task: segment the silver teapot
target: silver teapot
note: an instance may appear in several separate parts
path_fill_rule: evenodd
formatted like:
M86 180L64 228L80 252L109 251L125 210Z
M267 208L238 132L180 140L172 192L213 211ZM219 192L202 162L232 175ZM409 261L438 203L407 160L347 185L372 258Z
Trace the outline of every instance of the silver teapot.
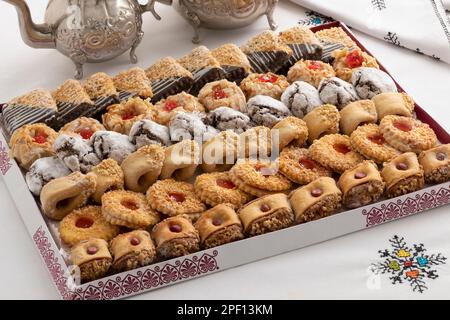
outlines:
M139 4L138 0L49 0L45 14L45 24L35 24L32 20L29 8L24 0L4 0L16 7L18 13L21 33L22 38L26 44L34 48L54 48L71 59L76 67L75 78L80 80L83 76L83 64L87 62L100 62L109 60L122 54L130 49L130 58L133 63L137 62L135 51L143 38L142 23L142 14L148 11L152 12L156 19L161 19L154 9L155 1L170 5L172 0L150 0L144 5Z

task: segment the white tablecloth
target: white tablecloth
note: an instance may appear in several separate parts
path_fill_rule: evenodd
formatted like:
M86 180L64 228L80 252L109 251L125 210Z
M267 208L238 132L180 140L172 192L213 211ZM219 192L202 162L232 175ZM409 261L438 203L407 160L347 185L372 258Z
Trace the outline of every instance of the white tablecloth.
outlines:
M429 254L438 253L450 259L450 214L447 206L398 221L250 264L137 296L140 299L165 299L226 298L241 299L260 298L264 299L343 298L381 299L402 298L450 298L450 260L434 267L439 278L426 280L427 289L415 293L407 282L393 285L388 275L374 276L368 272L371 264L383 261L378 251L391 248L388 240L395 236L404 237L410 249L415 244L423 243ZM42 263L39 256L3 183L0 178L0 209L2 221L0 225L0 277L1 281L0 298L52 299L58 296ZM0 2L0 38L3 44L0 62L0 101L6 101L11 97L37 87L52 88L73 75L73 66L66 58L51 50L38 50L29 48L21 41L13 7ZM450 79L450 66L427 57L388 44L356 32L360 40L378 58L400 83L430 114L441 122L446 130L450 130L448 107L448 95ZM145 38L137 51L140 59L139 66L149 66L155 59L168 55L179 56L194 47L190 40L192 35L190 27L171 8L157 5L157 8L164 20L157 22L149 15L144 17ZM250 36L266 28L266 20L262 18L249 28L231 31L202 31L204 44L212 48L226 42L240 43ZM282 0L275 15L281 29L292 26L300 19L298 6ZM85 71L86 75L101 70L112 74L129 66L127 54L108 63L86 66ZM28 1L37 20L42 17L46 1Z

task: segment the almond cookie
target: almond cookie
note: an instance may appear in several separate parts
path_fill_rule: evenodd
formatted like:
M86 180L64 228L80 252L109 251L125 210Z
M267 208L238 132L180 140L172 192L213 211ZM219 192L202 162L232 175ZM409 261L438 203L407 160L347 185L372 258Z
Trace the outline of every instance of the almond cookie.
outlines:
M445 144L423 152L419 156L419 162L423 168L425 176L425 181L428 183L442 183L450 180L450 144Z
M233 82L224 79L222 80L216 81L208 83L201 89L198 95L198 99L204 106L207 110L211 111L216 109L219 107L228 107L242 112L246 112L246 99L241 89Z
M244 227L244 233L249 236L254 236L279 230L290 226L294 221L294 215L286 194L280 193L269 195L267 195L252 201L247 204L238 211L239 218L240 218Z
M277 166L275 163L268 161L253 161L245 160L237 163L230 171L230 180L241 190L252 195L259 197L270 194L289 191L292 187L292 182L279 173Z
M199 250L199 244L200 240L198 232L189 219L183 216L177 216L168 218L157 224L152 231L152 238L155 240L157 253L161 259L169 259L193 253Z
M172 179L168 179L164 180L159 180L149 188L146 195L148 202L154 210L156 210L168 216L174 216L184 214L194 217L206 210L206 207L196 195L192 184L185 182L179 182Z
M204 106L199 102L197 98L185 92L181 92L181 93L174 95L168 97L156 103L154 107L155 113L155 121L163 125L167 125L174 116L179 112L205 112Z
M437 138L436 135L429 125L413 118L401 116L390 115L383 118L380 123L380 130L387 142L395 148L403 152L412 152L419 153L435 146L437 142Z
M212 173L207 173L197 176L194 185L195 192L199 199L210 206L215 206L222 203L228 203L232 208L237 209L247 202L251 200L252 196L239 189L231 180L228 172L214 172Z
M119 97L113 80L108 74L101 72L97 72L86 79L82 84L84 89L94 103L95 107L93 111L89 113L89 117L98 118L104 113L107 106L114 104L119 102Z
M411 152L408 152L396 157L389 162L385 163L381 173L382 178L386 183L386 195L391 198L396 197L419 190L424 187L424 173L422 167L419 163L416 154Z
M241 221L233 208L225 204L218 204L218 205L209 210L204 212L194 225L198 231L200 236L200 241L201 247L206 249L222 245L228 243L240 240L244 238Z
M96 119L84 117L80 117L70 122L65 125L59 130L59 134L63 133L64 134L74 134L78 135L85 140L89 140L92 135L97 131L101 130L105 130L104 126L98 121Z
M349 136L356 128L362 124L375 123L377 122L377 114L376 109L374 103L370 100L361 100L350 103L340 111L340 126L341 132Z
M372 100L375 104L379 120L383 119L386 115L397 115L409 117L412 117L415 106L413 99L405 93L389 92L379 94L373 97Z
M271 130L267 127L263 126L258 126L250 129L246 131L239 135L238 144L238 158L265 159L272 153L272 134Z
M308 138L308 128L305 121L293 116L289 116L279 122L271 129L272 145L277 137L279 142L278 147L278 152L282 151L288 144L292 143L299 146L303 146Z
M321 177L306 185L295 190L288 196L293 209L296 223L303 223L319 219L331 215L341 208L342 193L340 189L338 188L334 179L329 177Z
M67 176L55 179L46 184L41 190L40 199L44 214L48 217L55 220L61 220L68 214L74 210L79 208L86 204L89 197L95 192L96 186L96 177L92 174L85 175L79 172L75 172Z
M172 177L178 180L182 180L182 181L190 179L194 174L199 162L200 154L199 145L193 140L182 140L182 141L166 148L163 165L160 175L160 179L167 179Z
M310 146L309 153L311 158L325 167L335 172L340 173L355 166L365 159L358 153L352 150L349 136L337 134L332 134L323 137L316 141Z
M225 74L226 79L233 82L240 83L242 79L246 77L250 71L251 67L247 57L239 48L239 47L234 44L225 44L211 51L211 53L215 59L219 62L226 75Z
M135 152L131 154L122 162L121 167L123 171L125 184L126 188L131 191L145 193L150 186L157 180L161 172L163 166L165 154L163 146L157 145L149 145L140 148Z
M153 210L147 202L145 197L143 194L130 191L120 190L115 190L105 193L102 197L102 213L106 220L112 224L127 227L133 229L144 229L154 226L159 220L159 214Z
M111 159L106 159L96 166L92 168L91 172L96 178L96 188L94 193L92 194L91 198L95 203L101 204L101 199L104 193L114 190L123 189L124 187L124 174L122 169L115 160Z
M92 281L104 277L108 272L111 266L112 257L109 251L108 244L104 239L94 239L96 238L87 240L81 242L71 248L70 259L71 264L79 267L80 272L79 276L82 283Z
M380 164L390 160L401 153L388 144L384 138L382 134L378 125L374 124L367 124L358 127L350 136L351 144L352 148L360 153L365 157L374 161Z
M110 246L113 259L112 267L114 271L119 272L126 271L145 266L151 264L156 258L156 252L155 247L148 231L140 230L135 230L130 232L124 233L117 236L111 241Z
M308 83L317 88L318 88L320 82L325 78L330 78L335 77L335 72L332 67L328 64L321 61L311 60L299 60L295 65L290 68L287 76L288 80L292 83L296 81L303 81Z
M23 126L14 132L10 140L11 153L14 158L18 161L19 165L25 169L29 169L33 162L40 158L53 156L55 153L53 149L53 144L57 136L56 132L45 124L38 123Z
M257 95L262 95L269 96L275 99L279 99L284 91L288 88L289 84L285 76L279 75L270 72L268 73L253 73L249 75L241 82L240 87L247 99L249 99Z
M336 72L336 76L346 81L350 81L352 77L353 70L357 68L364 67L379 68L378 64L376 59L364 52L359 49L352 49L351 51L347 49L337 50L333 52L334 61L333 62L333 67Z
M65 217L62 220L59 227L60 236L63 242L71 246L75 245L81 241L90 239L91 238L99 238L108 241L115 237L119 232L119 227L111 224L104 219L101 208L100 206L86 206L84 207L73 211Z
M330 134L339 133L340 114L337 108L332 105L327 104L322 106L318 107L309 113L303 118L308 128L308 142L311 143L315 140L320 138L325 135Z
M119 96L123 101L124 96L126 100L129 96L138 96L144 99L148 98L152 98L153 94L150 81L147 77L144 70L138 67L134 67L130 69L119 73L113 79L116 89L120 92Z
M362 99L370 99L377 95L381 93L388 92L397 92L397 88L392 78L385 72L376 68L361 67L355 70L352 74L351 81L358 95Z
M202 149L202 158L201 167L203 171L207 173L216 171L220 172L229 170L236 162L237 155L237 151L239 136L232 131L228 130L222 132L214 138L207 142L203 144Z
M322 176L326 176L330 177L333 172L325 168L315 161L310 158L308 149L293 146L289 146L281 151L278 163L279 163L279 169L282 174L290 180L301 185L307 184Z
M377 201L383 194L385 185L383 179L382 179L377 166L373 161L366 160L355 167L344 172L340 177L338 184L343 193L343 203L347 208L352 209L364 206Z

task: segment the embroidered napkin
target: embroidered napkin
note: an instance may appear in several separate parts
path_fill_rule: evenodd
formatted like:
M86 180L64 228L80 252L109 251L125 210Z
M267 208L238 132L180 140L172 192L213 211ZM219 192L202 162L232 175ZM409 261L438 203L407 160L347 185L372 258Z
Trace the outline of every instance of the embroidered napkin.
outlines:
M396 45L410 49L430 56L436 59L450 63L450 19L444 8L450 9L450 0L445 0L445 8L442 0L315 0L290 0L304 7L341 21L358 30Z

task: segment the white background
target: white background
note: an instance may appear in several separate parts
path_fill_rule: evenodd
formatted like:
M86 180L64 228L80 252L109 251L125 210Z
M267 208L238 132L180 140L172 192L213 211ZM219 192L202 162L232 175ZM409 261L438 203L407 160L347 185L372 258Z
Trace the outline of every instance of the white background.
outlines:
M450 259L450 218L449 209L444 207L419 215L282 255L137 296L143 299L200 299L223 298L242 299L259 298L263 299L318 298L450 298L450 261L438 269L440 277L436 280L429 280L429 289L423 294L413 293L407 284L392 286L386 276L381 276L379 289L370 289L366 284L368 278L367 267L378 260L377 250L388 248L387 240L395 234L405 236L409 244L423 242L430 252L441 252ZM20 39L17 18L13 7L0 1L0 101L4 102L17 95L38 87L53 88L73 75L73 66L70 60L53 50L28 48ZM59 298L2 180L0 182L0 284L0 298L52 299ZM378 58L410 95L449 131L450 127L449 113L450 79L450 66L446 64L355 32L363 44ZM157 10L162 17L162 21L156 21L149 13L144 16L144 39L137 51L140 67L146 67L159 58L169 55L177 57L191 50L195 46L190 42L192 31L188 24L170 7L157 4ZM267 28L266 18L262 18L248 28L230 31L202 30L203 44L211 48L227 42L242 43L249 37ZM291 3L282 0L274 16L282 29L293 26L304 10ZM85 76L101 70L112 74L130 67L128 55L124 55L107 63L85 66ZM47 1L32 0L30 6L36 22L41 22Z

